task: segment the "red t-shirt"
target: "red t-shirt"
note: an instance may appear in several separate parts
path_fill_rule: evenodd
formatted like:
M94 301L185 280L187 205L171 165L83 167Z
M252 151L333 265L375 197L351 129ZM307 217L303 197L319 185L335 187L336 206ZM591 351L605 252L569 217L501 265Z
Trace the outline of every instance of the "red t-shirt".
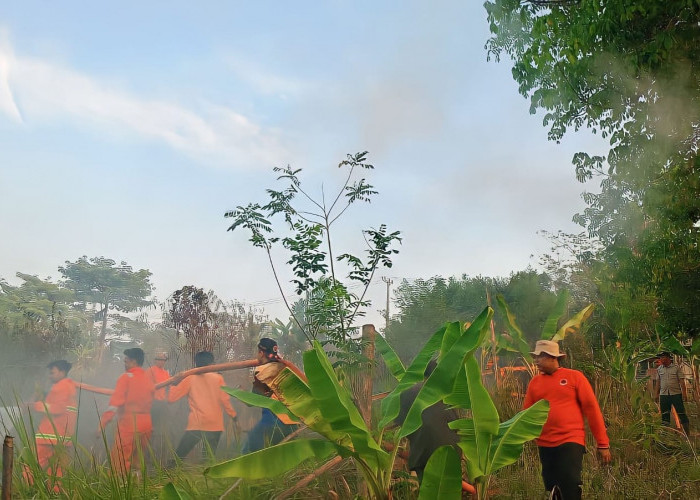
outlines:
M599 448L609 448L609 442L602 414L593 390L588 380L580 371L564 368L559 368L552 375L540 374L532 379L528 387L524 403L524 410L543 398L551 403L549 414L540 436L536 441L539 446L552 447L571 442L585 445L584 415L587 421Z

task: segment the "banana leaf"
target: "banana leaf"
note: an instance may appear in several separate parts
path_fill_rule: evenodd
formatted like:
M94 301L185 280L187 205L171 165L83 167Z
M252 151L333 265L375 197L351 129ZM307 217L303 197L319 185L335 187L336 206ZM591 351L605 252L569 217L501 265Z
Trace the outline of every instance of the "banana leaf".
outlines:
M386 340L382 335L377 335L375 338L375 344L387 367L392 374L397 380L401 379L405 372L405 367L396 353Z
M269 397L243 390L226 387L225 386L221 388L231 396L248 405L257 407L266 408L277 414L286 414L293 420L298 421L298 418L283 404L279 401Z
M204 474L214 478L235 477L250 479L258 479L274 477L297 467L304 461L311 458L315 458L319 460L324 460L334 453L344 454L346 452L332 442L324 439L296 439L273 446L229 460L205 469Z
M557 332L557 325L559 320L563 315L565 311L569 295L568 291L564 290L558 295L557 300L553 309L546 320L541 335L541 339L547 340L551 340Z
M504 316L507 328L510 334L511 341L505 344L510 344L510 348L516 350L529 362L533 361L530 352L530 347L522 331L517 324L515 315L510 310L503 296L499 294L496 298L499 307ZM500 348L502 336L499 336L498 342Z
M440 350L440 354L447 353L457 340L461 337L463 332L462 325L460 322L453 322L446 324L445 334L444 333Z
M471 398L469 388L469 386L466 375L465 366L461 366L459 374L458 372L452 392L443 399L443 402L447 405L454 408L471 409Z
M455 386L456 378L466 360L473 357L473 353L482 343L488 331L491 319L493 315L493 309L486 307L470 326L451 347L447 353L443 353L437 367L423 385L407 414L405 421L399 433L399 438L407 436L419 428L422 422L421 417L423 410L441 400L450 394ZM472 410L476 407L476 400L471 399ZM471 398L472 386L469 386Z
M319 343L315 341L312 349L304 353L304 363L305 373L309 381L308 385L324 419L333 430L349 436L352 442L353 448L369 465L381 467L389 462L389 454L382 449L372 436L354 402L348 390L339 383L331 364Z
M192 500L192 498L189 494L175 486L172 482L168 482L162 489L159 495L159 500Z
M277 395L281 403L288 407L292 413L300 419L311 429L339 445L353 451L353 443L345 429L336 430L323 416L319 403L314 397L308 385L289 369L284 369L269 385Z
M540 400L529 408L520 412L509 420L499 425L498 434L492 435L485 433L481 437L475 429L474 419L462 419L449 423L450 427L458 432L460 438L459 445L462 450L467 461L467 471L470 479L478 482L481 477L492 474L499 469L516 461L521 454L524 443L539 437L542 428L547 418L549 410L549 403L545 400Z
M663 339L662 344L663 349L676 354L684 356L688 354L688 349L684 346L681 343L675 336L671 335Z
M400 410L400 396L406 390L423 381L425 369L433 355L439 350L446 327L443 327L434 334L430 338L408 367L396 387L381 401L381 413L382 417L378 425L380 429L385 427L391 423L398 415Z
M568 333L572 333L578 330L581 326L591 315L594 309L594 304L590 304L584 308L562 325L557 332L551 339L553 341L558 341L563 340Z
M450 446L442 446L435 451L429 459L425 468L418 498L418 500L432 500L436 499L445 500L453 499L458 500L462 499L461 486L462 474L460 458L454 448Z

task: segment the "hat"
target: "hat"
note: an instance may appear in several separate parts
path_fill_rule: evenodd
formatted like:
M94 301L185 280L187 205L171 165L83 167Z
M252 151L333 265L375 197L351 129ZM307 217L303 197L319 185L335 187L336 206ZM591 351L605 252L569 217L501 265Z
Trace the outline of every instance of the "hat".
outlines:
M559 358L567 355L559 352L559 345L557 342L545 340L540 340L536 342L535 349L530 353L536 356L545 353L551 356Z
M665 351L660 353L659 353L657 357L660 358L665 357L672 358L672 356L669 352Z
M168 359L168 355L166 352L162 352L156 352L154 360L166 360Z

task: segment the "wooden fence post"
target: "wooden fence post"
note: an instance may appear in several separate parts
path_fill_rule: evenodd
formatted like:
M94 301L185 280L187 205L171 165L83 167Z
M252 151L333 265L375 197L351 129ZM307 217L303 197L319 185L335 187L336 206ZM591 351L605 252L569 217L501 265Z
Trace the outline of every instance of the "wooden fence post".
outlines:
M367 364L366 369L362 372L358 389L358 403L361 414L367 427L371 429L372 403L373 380L375 351L375 341L376 331L374 325L370 324L362 325L362 337L363 355L366 359Z
M3 456L2 477L2 487L1 494L2 500L10 500L12 497L12 482L13 460L13 436L6 435L4 439L2 458Z

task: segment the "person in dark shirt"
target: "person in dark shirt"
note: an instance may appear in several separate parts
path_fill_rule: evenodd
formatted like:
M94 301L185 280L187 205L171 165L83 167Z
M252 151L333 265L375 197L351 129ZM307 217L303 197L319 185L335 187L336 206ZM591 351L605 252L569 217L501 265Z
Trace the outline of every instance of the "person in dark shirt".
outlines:
M421 416L422 424L418 429L407 437L409 445L408 468L417 474L420 483L422 479L424 470L431 455L440 447L444 445L452 445L461 455L461 451L457 445L459 438L456 432L448 427L449 422L456 420L460 417L455 409L451 409L440 400L424 410ZM402 393L400 397L400 412L394 422L399 425L403 425L409 410L424 384L420 383ZM437 362L433 359L426 368L423 376L427 379L437 366Z

